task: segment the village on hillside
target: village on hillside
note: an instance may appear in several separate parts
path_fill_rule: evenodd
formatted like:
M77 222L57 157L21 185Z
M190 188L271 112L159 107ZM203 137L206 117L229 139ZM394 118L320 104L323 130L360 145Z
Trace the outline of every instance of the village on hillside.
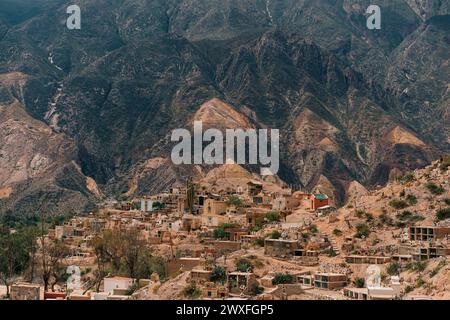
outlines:
M356 181L349 184L347 204L337 208L333 196L319 187L309 191L293 190L273 181L265 181L247 172L238 165L223 165L201 181L188 180L185 186L170 189L163 193L136 198L130 201L108 201L86 215L71 217L52 224L37 223L32 263L28 261L21 274L3 272L1 277L0 296L14 300L118 300L139 299L148 300L171 299L313 300L317 299L394 300L450 299L450 185L449 158L434 162L428 167L398 176L384 187L369 191ZM13 235L16 231L12 228L8 232Z

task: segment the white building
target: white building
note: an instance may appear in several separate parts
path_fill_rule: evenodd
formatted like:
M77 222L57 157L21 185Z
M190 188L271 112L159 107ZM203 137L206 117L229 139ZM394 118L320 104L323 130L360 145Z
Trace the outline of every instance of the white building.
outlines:
M109 278L104 278L104 292L111 294L113 294L113 293L115 289L127 290L132 286L135 281L134 279L125 277L107 277Z

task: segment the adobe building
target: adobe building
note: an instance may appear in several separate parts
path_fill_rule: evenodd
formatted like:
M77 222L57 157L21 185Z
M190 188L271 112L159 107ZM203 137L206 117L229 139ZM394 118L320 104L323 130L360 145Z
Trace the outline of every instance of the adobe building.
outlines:
M247 192L250 197L252 197L257 195L261 193L263 189L263 184L257 181L252 181L254 180L247 182Z
M232 272L227 274L227 280L228 288L230 293L238 294L240 293L249 294L254 286L258 283L254 274L250 272Z
M207 282L206 281L204 290L202 290L203 294L203 297L207 299L223 299L227 298L229 293L227 287L222 285L218 285L212 282Z
M322 289L335 290L344 288L347 284L347 276L343 274L331 273L318 273L314 274L314 287Z
M300 245L297 240L275 239L264 239L264 254L268 256L283 258L289 258L293 256L296 250L300 249Z
M134 284L135 280L131 278L114 276L116 277L108 277L104 278L104 292L112 294L114 294L114 291L121 290L127 290Z
M450 235L450 227L427 226L409 226L409 239L412 241L434 241L445 238Z
M291 210L298 207L300 205L301 201L300 199L292 196L281 196L283 197L278 197L272 201L272 209L278 211L286 211Z
M196 257L184 257L176 259L170 261L166 263L166 277L170 277L180 272L190 271L196 267L200 265L200 258Z
M211 270L193 269L192 269L189 275L188 281L197 284L203 284L210 281L210 277L212 273L212 271Z
M212 199L206 199L205 203L203 207L203 214L212 215L222 215L226 213L227 206L225 201L216 200Z
M351 264L384 264L389 263L391 259L390 257L378 256L370 256L354 255L350 255L345 257L345 262Z

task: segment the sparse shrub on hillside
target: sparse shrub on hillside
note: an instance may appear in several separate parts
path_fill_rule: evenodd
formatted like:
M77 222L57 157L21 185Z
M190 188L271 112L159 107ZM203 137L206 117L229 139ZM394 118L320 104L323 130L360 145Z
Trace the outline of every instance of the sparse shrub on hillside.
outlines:
M437 273L438 274L441 269L447 265L447 261L445 260L441 261L440 261L438 265L431 271L430 276L430 277L434 277Z
M385 213L382 213L379 217L379 221L380 219L381 224L391 226L393 225L393 219L387 215L387 213L383 212Z
M273 278L272 283L273 285L284 284L289 284L294 282L294 278L291 274L285 273L276 273L274 279Z
M282 234L277 230L275 230L271 232L269 236L270 239L280 239Z
M358 224L356 228L357 230L356 234L355 236L359 238L366 238L368 237L370 233L370 229L369 228L366 224L362 223L363 224Z
M389 205L396 209L403 209L407 207L408 207L408 205L406 201L397 199L394 199L389 202Z
M354 281L354 285L358 288L364 288L365 286L365 279L363 278L356 278Z
M318 229L316 225L314 224L313 224L309 226L309 231L313 234L317 233L318 231Z
M268 212L265 217L269 222L279 222L280 220L280 214L279 212L271 211L273 212Z
M407 194L406 201L410 204L408 205L413 205L417 204L417 198L413 195L409 194L408 196Z
M244 202L237 196L234 195L230 197L226 202L227 205L230 206L232 205L236 207L242 207L244 206Z
M406 210L402 212L397 214L396 217L396 218L400 220L400 221L397 222L397 226L402 227L406 225L407 224L413 224L419 221L424 220L424 217L416 213L414 213L408 210Z
M250 260L249 260L245 258L240 258L236 263L236 270L240 272L248 272L253 270L253 266Z
M424 287L422 286L426 285L426 281L421 277L420 277L416 280L415 287L417 288Z
M264 247L264 238L256 238L258 239L254 240L254 245L262 247Z
M333 231L333 235L337 236L341 236L342 235L342 231L338 229L334 229Z
M450 198L446 198L445 200L444 198L444 202L446 205L450 205Z
M400 272L401 268L400 264L396 262L393 262L389 264L386 269L387 274L391 276L398 275Z
M445 190L442 186L438 186L434 183L431 182L426 184L426 188L434 195L440 195L444 193L445 191Z
M251 286L250 290L249 290L252 296L256 296L263 293L264 292L264 288L259 285L260 284L255 283Z
M363 218L365 216L366 212L362 210L357 210L355 213L356 217L361 218Z
M406 174L400 177L399 178L398 180L402 182L407 182L405 183L411 182L415 179L414 178L413 174L409 173Z
M373 221L373 219L374 219L372 214L367 212L366 211L365 216L367 222Z
M184 288L182 292L182 295L187 298L192 299L197 299L200 297L202 292L201 291L195 284L190 284Z
M443 171L446 171L450 165L450 155L448 156L446 156L441 159L440 169Z
M399 196L401 197L404 197L405 195L405 190L404 189L400 192Z
M425 270L428 263L420 261L416 261L414 262L408 263L407 268L410 271L416 271L421 272Z
M404 293L407 294L413 291L414 289L414 287L410 285L407 285L404 290Z
M225 223L223 224L222 224L213 231L213 234L214 238L219 239L224 239L226 236L225 229L234 227L234 225L233 224Z
M330 248L323 251L325 252L323 253L328 254L329 257L335 257L337 255L333 248Z
M446 207L448 208L441 209L437 211L436 216L438 220L444 220L450 218L450 207Z

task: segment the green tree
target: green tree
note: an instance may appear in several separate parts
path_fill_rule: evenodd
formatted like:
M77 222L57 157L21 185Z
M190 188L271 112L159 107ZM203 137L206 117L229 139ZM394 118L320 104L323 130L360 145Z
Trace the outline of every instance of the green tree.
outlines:
M294 282L294 278L291 274L285 273L276 273L272 281L273 286L274 285L283 284L289 284Z
M210 281L215 282L219 282L223 284L225 282L226 278L226 271L224 267L218 265L214 266L214 267L210 276Z
M0 236L0 280L6 287L8 297L10 293L10 286L16 278L20 276L25 270L29 261L29 253L25 237L21 232L14 233L2 234Z
M225 229L234 227L234 224L224 223L220 225L213 231L213 234L214 238L218 239L222 239L226 238L226 234Z
M238 196L232 195L226 202L227 205L229 206L242 207L244 206L244 203Z

